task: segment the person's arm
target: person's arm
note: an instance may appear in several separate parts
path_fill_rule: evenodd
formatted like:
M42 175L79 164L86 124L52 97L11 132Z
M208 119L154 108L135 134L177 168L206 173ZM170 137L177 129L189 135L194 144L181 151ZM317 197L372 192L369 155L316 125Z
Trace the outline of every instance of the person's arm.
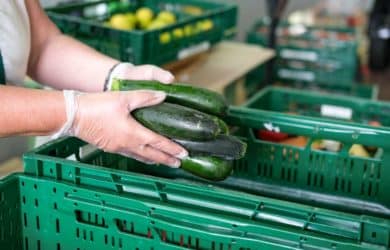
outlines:
M90 92L103 91L103 84L110 68L117 63L117 61L100 53L73 39L62 34L46 15L40 6L39 1L33 1L25 0L30 22L31 32L31 52L29 57L28 74L34 79L41 83L60 89L75 89Z
M164 100L166 94L152 91L121 91L92 94L79 94L64 92L22 89L17 87L0 86L0 98L2 102L0 109L0 137L15 135L48 135L61 131L61 135L73 135L106 151L131 156L146 162L153 162L178 167L180 163L179 159L188 156L187 151L179 145L168 139L142 126L129 114L135 109L158 104ZM62 35L45 15L39 5L39 1L31 1L25 0L31 23L32 43L28 69L29 75L40 82L61 89L74 89L89 92L101 92L109 69L118 62L98 53L84 45ZM173 77L170 73L156 67L147 65L137 67L123 65L118 70L118 74L126 78L159 80L167 83L172 81Z
M13 135L41 135L54 133L56 131L65 123L66 119L65 109L63 96L60 91L49 91L26 89L18 87L0 85L0 98L1 102L0 109L0 137L5 137Z
M161 163L175 167L181 165L178 159L188 156L186 150L169 139L155 133L139 124L129 113L135 109L158 104L164 100L165 94L160 92L150 91L118 91L105 93L83 94L79 95L72 92L71 99L64 99L62 91L35 90L9 86L0 86L0 99L3 103L0 107L0 138L15 135L50 135L60 130L66 124L70 124L64 134L77 137L100 148L105 151L129 156L147 162Z
M29 1L25 0L29 16L31 29L31 52L29 57L28 74L35 80L43 84L59 89L73 89L88 92L98 92L103 90L104 84L107 76L111 68L118 63L118 61L100 53L76 40L62 34L55 25L47 16L39 5L39 1ZM174 78L172 74L155 66L149 65L136 66L122 65L119 75L123 78L138 80L157 80L164 83L168 83L172 82Z

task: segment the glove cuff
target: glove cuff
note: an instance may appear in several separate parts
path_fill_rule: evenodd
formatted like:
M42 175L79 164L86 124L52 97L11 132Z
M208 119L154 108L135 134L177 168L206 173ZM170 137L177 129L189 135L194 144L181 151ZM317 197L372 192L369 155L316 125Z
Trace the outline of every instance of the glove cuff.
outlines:
M110 70L105 81L104 87L104 91L111 91L112 87L113 79L124 75L124 74L129 67L133 67L134 65L130 63L125 62L122 62L115 64Z

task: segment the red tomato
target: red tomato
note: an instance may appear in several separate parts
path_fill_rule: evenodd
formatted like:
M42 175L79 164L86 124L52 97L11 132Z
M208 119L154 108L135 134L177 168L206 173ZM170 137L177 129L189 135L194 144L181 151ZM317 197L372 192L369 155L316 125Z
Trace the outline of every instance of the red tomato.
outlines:
M257 138L258 138L262 140L274 142L279 142L286 139L289 135L285 133L280 132L276 132L263 129L261 129L257 131Z
M375 121L370 121L368 124L371 126L379 127L383 125L379 122L374 120Z

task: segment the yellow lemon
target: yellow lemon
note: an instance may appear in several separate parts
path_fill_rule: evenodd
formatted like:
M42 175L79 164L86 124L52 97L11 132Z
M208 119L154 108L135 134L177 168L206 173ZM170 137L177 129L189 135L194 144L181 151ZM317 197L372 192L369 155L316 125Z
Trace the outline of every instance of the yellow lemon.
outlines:
M140 25L141 28L145 28L149 26L152 21L154 13L153 12L150 8L144 7L142 7L137 10L135 15L137 20Z
M192 6L188 5L190 6L185 6L182 8L182 12L187 14L194 15L194 16L199 15L203 13L203 10L200 8L196 6Z
M134 23L131 23L127 17L123 14L116 14L111 17L109 22L110 26L117 29L126 30L130 30L134 28Z
M214 26L214 25L213 21L208 19L209 20L205 20L200 22L201 28L203 31L207 31L211 30Z
M184 36L184 32L183 29L179 28L175 28L177 29L174 29L172 33L173 33L173 37L177 39L179 39L183 37Z
M158 29L166 26L166 23L163 22L157 19L153 21L152 21L148 27L147 25L147 30L149 30Z
M157 15L156 19L160 20L166 23L167 24L172 24L176 22L176 17L172 12L166 11L162 11Z
M126 13L125 15L128 20L129 24L130 23L135 27L137 21L136 17L133 13L129 12L130 13Z
M195 28L191 25L188 25L184 26L184 32L185 36L192 36L195 32Z
M161 34L160 35L159 40L160 38L160 43L165 44L170 42L171 38L171 36L169 32L164 32Z

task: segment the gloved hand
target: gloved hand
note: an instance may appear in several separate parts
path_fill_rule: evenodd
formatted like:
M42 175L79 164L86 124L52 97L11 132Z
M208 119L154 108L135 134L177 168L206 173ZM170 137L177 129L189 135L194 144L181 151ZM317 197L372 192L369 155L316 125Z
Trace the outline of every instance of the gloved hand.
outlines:
M133 110L139 108L159 104L165 99L165 93L156 91L144 91L133 91L111 92L88 94L83 94L73 91L64 91L67 116L67 121L61 130L57 133L56 137L66 134L78 137L83 140L94 145L107 152L117 153L135 158L141 161L159 163L174 167L180 167L180 159L188 155L187 151L179 145L164 137L155 133L139 124L129 113Z
M166 84L170 83L174 80L174 76L170 72L153 65L144 65L136 66L132 64L128 63L120 63L113 67L113 68L109 74L105 84L104 90L111 90L112 82L114 78L134 80L155 80Z

